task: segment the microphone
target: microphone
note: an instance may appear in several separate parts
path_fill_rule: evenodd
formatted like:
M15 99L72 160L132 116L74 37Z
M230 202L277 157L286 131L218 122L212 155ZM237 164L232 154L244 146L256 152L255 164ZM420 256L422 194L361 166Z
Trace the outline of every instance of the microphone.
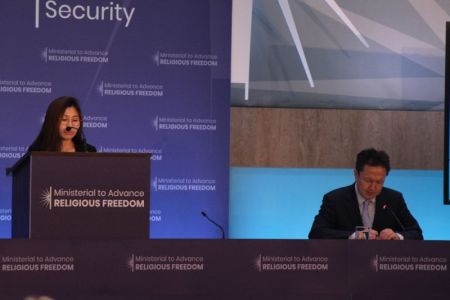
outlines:
M222 239L225 239L225 232L222 226L217 223L213 220L203 211L201 213L203 217L204 217L210 222L216 226L221 230L222 235Z
M400 227L401 227L402 231L406 231L404 226L395 213L387 204L388 203L384 203L382 207L383 210L388 210L392 215Z
M66 131L72 131L70 130L74 127L67 126L65 130Z

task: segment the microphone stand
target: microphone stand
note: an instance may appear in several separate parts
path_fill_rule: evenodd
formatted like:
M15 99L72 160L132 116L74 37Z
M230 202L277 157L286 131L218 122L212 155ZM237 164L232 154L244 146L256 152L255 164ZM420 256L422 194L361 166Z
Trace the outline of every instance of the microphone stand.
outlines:
M210 222L216 226L221 230L222 235L222 239L225 239L225 232L222 226L217 223L213 220L203 211L202 210L201 215L204 217Z

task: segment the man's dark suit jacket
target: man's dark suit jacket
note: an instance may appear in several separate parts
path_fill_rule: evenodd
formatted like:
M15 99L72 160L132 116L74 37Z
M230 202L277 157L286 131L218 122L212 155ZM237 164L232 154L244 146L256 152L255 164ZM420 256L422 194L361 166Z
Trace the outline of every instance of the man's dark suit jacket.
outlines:
M309 236L310 239L347 239L355 230L355 226L362 226L363 224L355 189L355 184L334 190L324 195L322 204L318 214L315 218ZM375 206L375 214L372 228L380 233L384 229L389 228L402 235L406 239L412 239L423 240L422 231L417 221L411 214L408 209L401 193L388 188L383 188L381 192L376 199ZM398 221L395 219L394 214L398 217Z

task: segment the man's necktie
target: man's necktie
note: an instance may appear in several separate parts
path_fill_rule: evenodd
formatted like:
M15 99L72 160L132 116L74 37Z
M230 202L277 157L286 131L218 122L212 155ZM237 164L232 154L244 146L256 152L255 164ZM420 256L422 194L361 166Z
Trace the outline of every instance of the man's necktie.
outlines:
M371 221L369 214L369 208L370 202L369 200L365 200L363 203L362 213L362 217L363 225L366 227L370 227L372 226Z

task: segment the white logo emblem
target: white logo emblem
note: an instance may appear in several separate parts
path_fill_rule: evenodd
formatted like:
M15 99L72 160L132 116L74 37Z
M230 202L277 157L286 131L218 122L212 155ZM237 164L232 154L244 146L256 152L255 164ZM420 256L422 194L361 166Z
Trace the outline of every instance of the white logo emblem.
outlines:
M52 207L52 189L51 185L48 189L44 190L41 194L41 204L45 207L50 209L51 211Z

